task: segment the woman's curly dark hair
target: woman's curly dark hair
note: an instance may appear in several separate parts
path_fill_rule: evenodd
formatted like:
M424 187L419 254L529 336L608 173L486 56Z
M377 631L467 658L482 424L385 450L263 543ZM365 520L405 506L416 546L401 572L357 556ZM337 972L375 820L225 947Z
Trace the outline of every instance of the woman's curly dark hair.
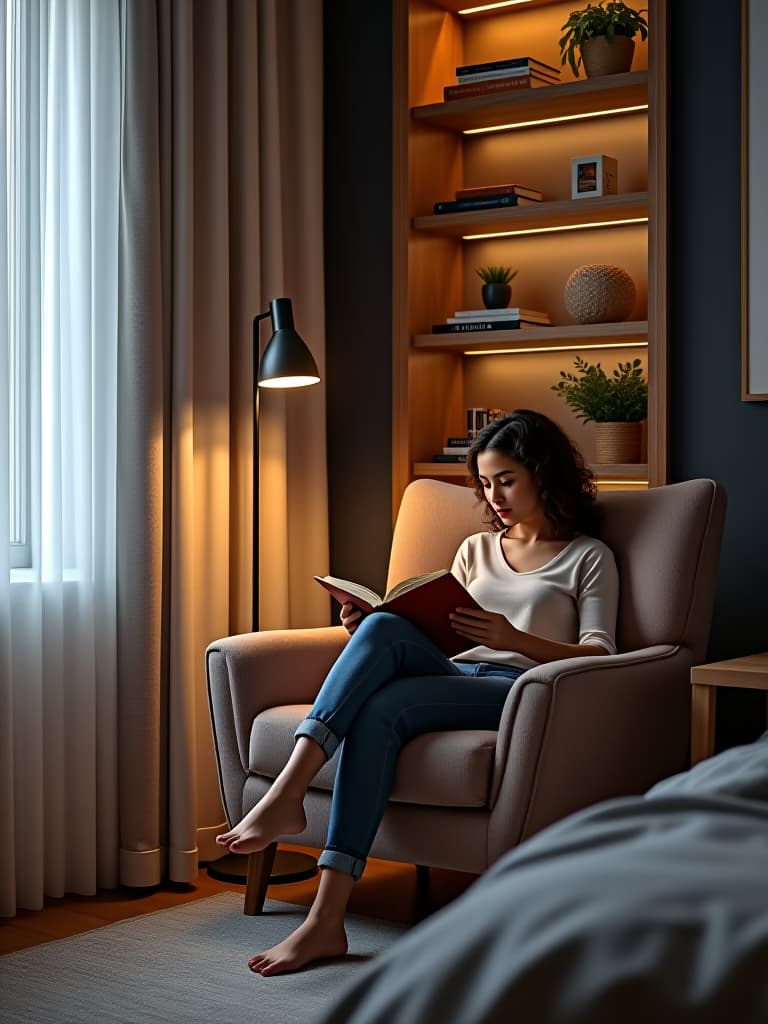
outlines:
M486 519L492 532L505 528L487 501L479 476L477 463L478 455L487 450L503 451L530 471L538 487L545 515L551 523L558 538L570 539L579 533L598 535L599 519L595 504L596 488L593 475L578 449L560 427L544 415L530 410L520 409L492 422L481 431L471 444L467 457L467 463L476 496L486 505Z

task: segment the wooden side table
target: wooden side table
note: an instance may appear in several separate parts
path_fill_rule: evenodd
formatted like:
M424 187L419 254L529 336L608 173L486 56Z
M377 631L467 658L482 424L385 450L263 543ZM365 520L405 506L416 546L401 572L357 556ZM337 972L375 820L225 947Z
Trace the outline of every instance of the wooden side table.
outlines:
M768 691L768 652L758 654L692 667L691 672L692 696L691 719L691 766L714 754L715 713L716 707L716 687L729 687Z

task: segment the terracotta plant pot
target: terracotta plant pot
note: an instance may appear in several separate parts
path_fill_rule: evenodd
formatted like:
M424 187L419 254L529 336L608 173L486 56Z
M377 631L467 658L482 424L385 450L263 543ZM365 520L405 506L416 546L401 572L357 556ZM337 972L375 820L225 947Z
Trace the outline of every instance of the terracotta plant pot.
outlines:
M616 35L610 43L604 36L597 36L584 41L580 46L581 58L587 78L627 72L631 69L635 47L634 40L626 36Z
M642 430L642 422L596 422L596 463L601 464L616 464L639 463L641 454Z

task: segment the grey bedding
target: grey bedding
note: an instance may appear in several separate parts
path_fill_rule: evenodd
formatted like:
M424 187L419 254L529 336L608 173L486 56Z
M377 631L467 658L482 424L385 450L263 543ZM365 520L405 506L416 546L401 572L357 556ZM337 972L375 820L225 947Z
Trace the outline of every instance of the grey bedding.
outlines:
M768 1023L768 733L755 743L731 749L655 786L645 796L613 800L580 812L545 830L505 856L459 899L415 928L364 970L321 1024L631 1024L747 1024Z

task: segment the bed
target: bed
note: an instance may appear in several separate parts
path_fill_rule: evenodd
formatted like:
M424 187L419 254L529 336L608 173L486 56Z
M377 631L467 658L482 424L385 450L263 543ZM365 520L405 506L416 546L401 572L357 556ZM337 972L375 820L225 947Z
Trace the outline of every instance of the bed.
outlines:
M577 813L545 829L503 857L460 897L406 934L391 949L364 968L321 1024L654 1024L753 1024L768 1022L768 732L753 744L734 747L660 783L641 796L610 800Z

